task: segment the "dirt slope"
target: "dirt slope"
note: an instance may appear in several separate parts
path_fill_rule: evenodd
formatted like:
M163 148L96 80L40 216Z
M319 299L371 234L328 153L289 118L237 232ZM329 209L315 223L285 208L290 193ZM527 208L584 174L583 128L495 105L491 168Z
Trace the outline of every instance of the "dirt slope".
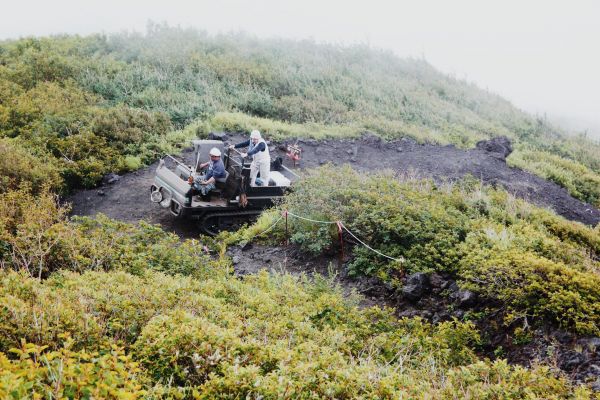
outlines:
M452 146L422 145L408 139L386 142L376 136L367 134L356 140L332 140L319 142L312 140L298 141L303 149L302 168L308 168L331 162L338 165L348 163L358 170L373 171L385 169L413 173L419 176L431 177L437 180L457 179L469 174L488 184L502 186L517 197L524 198L538 205L550 208L566 218L594 226L600 222L599 210L570 196L566 190L553 183L519 169L511 168L506 165L502 151L485 144L476 149L460 150ZM197 228L190 221L177 221L165 210L149 201L149 188L152 182L156 163L141 170L124 176L118 181L95 189L79 191L66 199L73 206L72 215L92 215L102 213L116 219L132 222L143 220L162 225L165 230L174 232L183 237L192 237L198 234ZM191 151L186 151L181 156L191 163L193 158ZM277 144L273 144L274 153L284 156ZM232 142L243 140L241 136L234 136Z

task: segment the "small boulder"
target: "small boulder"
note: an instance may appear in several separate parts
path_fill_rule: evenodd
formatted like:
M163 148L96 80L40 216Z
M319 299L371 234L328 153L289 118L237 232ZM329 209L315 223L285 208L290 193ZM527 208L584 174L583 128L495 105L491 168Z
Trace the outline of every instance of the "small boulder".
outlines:
M592 337L588 338L583 338L578 340L578 342L582 347L595 351L600 352L600 337Z
M586 361L586 357L582 353L574 352L569 352L565 357L561 364L562 368L567 371L571 371L577 368Z
M432 287L439 288L443 288L447 281L440 275L436 273L433 273L429 276L429 280Z
M440 311L442 312L435 313L432 318L432 320L431 320L433 324L437 324L441 322L446 321L450 319L450 315L446 312L444 311Z
M121 178L122 177L114 173L109 173L103 177L102 182L104 185L108 184L112 184L119 181Z
M232 263L235 265L239 264L239 263L241 260L240 256L237 255L232 257Z
M467 290L460 290L455 293L454 293L453 297L459 305L459 306L464 307L472 306L476 302L477 296L474 292Z
M511 154L513 150L511 142L508 138L502 136L500 137L496 137L489 140L485 140L477 142L476 147L481 150L488 152L491 156L501 160L505 160L507 156Z
M208 139L211 140L219 140L224 142L225 141L229 140L229 136L224 132L210 132L208 136Z
M426 274L418 272L407 277L405 285L402 288L402 295L406 298L411 301L418 301L422 297L429 285L429 280Z
M105 192L102 190L98 190L97 193L98 196L105 196Z
M442 287L442 289L447 290L451 293L451 295L459 291L460 288L459 288L458 284L454 281L447 281Z
M374 133L369 131L365 131L363 135L362 140L365 144L370 145L378 148L382 141L382 138Z

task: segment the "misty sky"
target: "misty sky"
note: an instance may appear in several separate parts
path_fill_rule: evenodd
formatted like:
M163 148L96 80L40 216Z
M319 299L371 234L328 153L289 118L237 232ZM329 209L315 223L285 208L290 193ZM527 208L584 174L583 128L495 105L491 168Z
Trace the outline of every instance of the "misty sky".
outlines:
M578 129L588 129L600 138L600 1L592 0L522 0L382 1L304 0L300 1L268 0L199 0L195 1L117 0L52 1L0 0L0 39L63 33L113 32L127 30L144 31L148 21L166 22L170 25L190 26L213 32L244 31L262 37L312 38L318 42L349 43L365 43L375 47L390 49L400 56L423 57L440 70L460 78L464 78L505 97L519 107L528 111L562 119L563 123L576 122Z

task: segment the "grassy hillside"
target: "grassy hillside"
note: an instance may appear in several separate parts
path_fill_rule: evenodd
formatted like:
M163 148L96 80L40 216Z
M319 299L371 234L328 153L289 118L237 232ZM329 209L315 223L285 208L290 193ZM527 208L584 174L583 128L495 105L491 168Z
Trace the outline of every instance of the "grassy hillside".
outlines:
M212 127L244 128L257 125L270 135L341 136L357 135L368 129L386 137L411 136L421 141L449 143L467 147L484 138L506 134L518 144L511 162L565 186L575 197L597 204L600 198L600 145L581 137L566 137L547 123L518 110L505 100L465 82L441 74L423 60L399 59L390 53L361 46L347 47L320 45L307 41L259 40L243 35L210 36L200 32L154 25L145 35L133 34L81 37L71 36L10 41L0 44L0 137L5 137L3 147L24 147L36 157L51 157L51 165L61 175L63 187L92 186L105 172L130 170L150 161L196 133L197 128L204 132ZM0 170L9 169L9 176L18 175L13 166L0 164ZM193 123L195 128L184 132L175 132Z
M235 278L221 242L184 240L146 223L131 225L103 217L70 219L57 194L79 187L94 187L105 173L134 170L213 128L244 132L257 127L273 138L308 136L318 138L356 136L368 130L389 138L409 135L417 140L471 146L478 140L502 134L513 138L518 149L509 161L559 182L581 199L599 203L600 146L582 137L566 137L546 123L519 111L499 97L443 75L421 60L402 60L386 52L366 48L317 45L313 43L255 39L243 35L211 36L198 32L154 26L144 35L34 38L0 43L0 398L52 398L592 398L591 391L573 384L552 367L540 365L529 370L476 356L486 340L474 326L481 314L435 324L417 318L397 319L391 309L358 308L356 295L348 296L329 281L277 274ZM311 174L280 207L301 208L303 214L320 219L343 219L348 227L381 251L406 260L395 263L354 247L349 273L376 277L398 291L406 274L419 271L444 273L491 304L485 312L501 315L507 323L506 336L522 342L531 337L530 330L545 323L577 335L598 334L600 227L588 228L512 198L502 190L482 188L470 180L451 186L436 186L427 181L402 180L386 174L369 176L325 167ZM330 250L336 232L292 222L293 241L311 252ZM247 240L273 222L274 210L252 227L220 238L227 242ZM526 321L520 331L512 330L514 321Z

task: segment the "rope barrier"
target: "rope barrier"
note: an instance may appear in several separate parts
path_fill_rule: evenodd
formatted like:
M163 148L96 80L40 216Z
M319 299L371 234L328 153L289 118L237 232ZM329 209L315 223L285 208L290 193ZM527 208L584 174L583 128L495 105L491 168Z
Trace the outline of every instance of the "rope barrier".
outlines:
M396 258L386 255L375 249L374 249L362 241L351 232L344 224L340 222L341 225L346 231L348 233L356 240L364 246L370 250L388 259L395 261L404 262L404 258Z
M284 215L281 215L272 225L262 232L254 236L259 236L264 234L268 232L276 226L279 221L281 221L284 217Z
M361 240L355 235L344 225L342 221L330 221L316 220L300 216L289 211L285 210L280 218L276 222L276 223L269 228L264 232L260 234L262 234L273 228L275 224L285 217L287 222L287 215L289 215L299 219L315 223L328 224L338 224L338 230L341 240L341 230L342 228L349 234L357 241L368 249L377 254L381 256L394 261L403 262L405 261L404 258L395 258L387 255L373 248ZM342 253L343 251L343 242L342 244Z

